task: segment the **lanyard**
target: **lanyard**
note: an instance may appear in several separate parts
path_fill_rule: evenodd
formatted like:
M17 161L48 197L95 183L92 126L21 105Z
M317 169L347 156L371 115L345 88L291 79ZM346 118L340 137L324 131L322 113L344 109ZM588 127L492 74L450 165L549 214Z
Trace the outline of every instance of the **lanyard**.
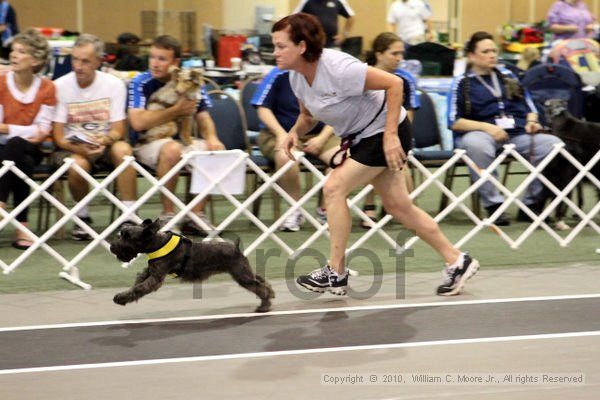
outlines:
M502 100L502 92L497 75L494 71L492 71L491 78L493 87L487 84L484 79L479 76L480 75L475 74L476 79L496 98L498 104L499 110L501 115L504 116L505 114L504 112L505 108L504 104Z

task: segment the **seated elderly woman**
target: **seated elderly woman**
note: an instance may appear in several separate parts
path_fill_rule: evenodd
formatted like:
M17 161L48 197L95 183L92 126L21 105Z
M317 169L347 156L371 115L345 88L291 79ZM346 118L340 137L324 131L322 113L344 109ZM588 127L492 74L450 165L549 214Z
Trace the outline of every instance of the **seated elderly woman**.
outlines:
M0 76L0 110L0 162L5 160L14 161L16 167L29 176L33 174L34 167L41 162L43 155L38 146L48 137L51 130L51 123L56 103L55 86L50 80L36 75L45 67L50 50L47 40L33 29L15 36L10 54L10 70L6 75ZM0 178L0 208L4 208L11 192L15 206L19 204L29 195L30 187L12 172L8 172ZM16 240L12 243L13 247L23 250L31 246L31 238L24 231L17 229ZM16 216L16 220L27 227L28 215L27 207Z
M465 48L468 59L466 72L454 80L449 97L448 126L453 130L456 147L466 149L468 155L480 169L485 169L494 161L497 152L503 144L511 143L516 146L516 150L536 166L551 150L553 145L561 141L553 135L537 133L543 128L538 121L537 111L529 95L510 71L496 68L498 49L491 34L484 32L478 32L472 35ZM487 181L478 189L484 206L491 216L505 200L493 184ZM523 202L538 213L544 205L539 203L544 186L536 179L529 186ZM509 219L502 213L495 221L495 225L509 225ZM517 219L526 221L529 217L521 210ZM477 180L479 175L471 170L472 179Z

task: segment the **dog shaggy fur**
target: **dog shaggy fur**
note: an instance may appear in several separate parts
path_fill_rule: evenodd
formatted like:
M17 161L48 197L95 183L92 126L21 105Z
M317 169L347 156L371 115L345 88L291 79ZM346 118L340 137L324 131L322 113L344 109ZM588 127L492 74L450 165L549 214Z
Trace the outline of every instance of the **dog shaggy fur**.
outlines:
M139 274L133 286L128 290L114 296L113 300L116 304L123 305L136 301L145 295L159 289L162 285L167 275L173 274L183 282L201 282L218 273L229 273L239 285L256 294L262 300L255 312L268 312L271 307L271 299L275 297L274 293L269 283L262 277L254 273L247 258L243 254L239 247L239 242L235 244L228 242L192 242L181 235L177 246L156 258L149 258L147 267ZM124 227L110 246L111 251L120 261L129 262L140 253L152 253L164 248L174 238L177 243L177 235L170 231L160 232L161 225L160 220L152 221L148 219L141 224Z
M176 104L179 99L183 97L189 100L196 100L202 83L202 71L197 69L182 69L175 67L170 68L171 77L170 81L161 88L152 94L148 101L147 110L162 110L170 107ZM145 136L145 140L149 142L160 139L174 136L179 132L182 140L185 145L192 145L192 117L182 117L178 121L174 120L158 126L148 129ZM177 127L180 122L181 128Z

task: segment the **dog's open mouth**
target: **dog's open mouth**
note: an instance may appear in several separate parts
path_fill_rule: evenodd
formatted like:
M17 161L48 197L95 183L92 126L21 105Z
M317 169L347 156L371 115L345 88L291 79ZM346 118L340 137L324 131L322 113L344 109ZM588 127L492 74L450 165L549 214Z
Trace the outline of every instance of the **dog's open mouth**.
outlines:
M110 251L116 256L119 261L124 262L129 262L134 259L137 255L137 253L135 254L121 250L115 247L115 245L111 245L110 247Z
M117 255L117 257L119 260L119 261L128 263L129 262L135 258L135 256L129 257L125 257Z

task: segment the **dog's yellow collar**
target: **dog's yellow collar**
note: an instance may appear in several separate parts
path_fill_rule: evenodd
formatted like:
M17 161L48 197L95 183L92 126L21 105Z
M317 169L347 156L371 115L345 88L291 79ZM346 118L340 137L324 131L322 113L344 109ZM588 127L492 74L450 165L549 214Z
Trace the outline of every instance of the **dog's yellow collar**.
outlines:
M161 248L153 252L147 254L148 260L159 258L165 256L174 250L178 245L181 239L179 235L172 235L169 241Z

